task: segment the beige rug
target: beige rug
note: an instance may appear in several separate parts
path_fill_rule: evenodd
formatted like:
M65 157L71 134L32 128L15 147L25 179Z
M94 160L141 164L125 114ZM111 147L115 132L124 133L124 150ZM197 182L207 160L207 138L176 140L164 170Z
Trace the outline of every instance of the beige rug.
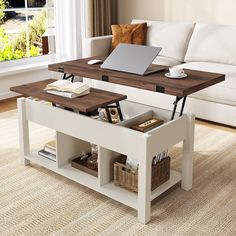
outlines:
M16 110L0 114L0 235L61 235L65 236L84 235L212 235L236 235L236 134L220 130L213 129L198 125L196 127L196 137L194 161L194 186L191 192L186 192L178 187L166 196L158 201L152 208L152 221L145 226L137 222L136 211L76 183L36 165L25 167L21 166L19 160L18 130ZM41 147L46 141L54 136L54 131L35 125L31 125L32 146L36 148ZM172 167L180 170L180 145L172 149Z

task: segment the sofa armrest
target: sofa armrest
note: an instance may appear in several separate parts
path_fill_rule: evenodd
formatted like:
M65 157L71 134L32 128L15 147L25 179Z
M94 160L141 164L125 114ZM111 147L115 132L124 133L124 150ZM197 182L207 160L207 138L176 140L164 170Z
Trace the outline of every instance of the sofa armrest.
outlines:
M112 35L107 35L109 36L105 36L88 38L83 39L82 44L82 54L83 58L87 57L100 56L108 56L111 47Z

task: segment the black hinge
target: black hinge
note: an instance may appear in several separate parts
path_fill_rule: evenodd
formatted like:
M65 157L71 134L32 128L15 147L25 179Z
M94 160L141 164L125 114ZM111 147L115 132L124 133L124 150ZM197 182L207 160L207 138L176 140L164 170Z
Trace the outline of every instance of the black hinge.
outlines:
M102 76L101 80L107 82L109 82L109 77L105 75L102 75Z
M63 73L64 73L64 67L58 67L58 72Z
M156 88L156 92L165 93L165 87L157 85Z

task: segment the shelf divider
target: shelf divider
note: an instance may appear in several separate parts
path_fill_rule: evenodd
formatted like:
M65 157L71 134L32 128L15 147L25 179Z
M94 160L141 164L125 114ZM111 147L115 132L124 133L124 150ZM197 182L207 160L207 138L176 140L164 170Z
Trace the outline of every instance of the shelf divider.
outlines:
M116 158L122 154L117 153L107 149L100 146L99 145L98 152L98 170L99 182L99 186L101 186L105 185L113 180L114 170L113 163L118 159Z
M56 134L56 138L57 158L57 167L61 167L64 166L69 163L72 159L81 155L84 153L87 153L91 151L91 147L90 143L84 141L62 133L57 131Z

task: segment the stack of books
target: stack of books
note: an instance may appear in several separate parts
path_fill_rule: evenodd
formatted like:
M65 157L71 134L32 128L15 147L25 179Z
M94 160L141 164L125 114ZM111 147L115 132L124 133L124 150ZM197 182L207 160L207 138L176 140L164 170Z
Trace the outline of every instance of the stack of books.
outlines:
M48 93L64 97L70 98L74 98L88 94L90 92L90 88L89 85L86 84L81 82L77 82L73 83L68 80L59 80L52 83L48 84L44 90Z
M39 155L49 159L53 161L56 161L56 143L53 139L53 141L51 141L45 144L43 149L39 150L38 153Z

